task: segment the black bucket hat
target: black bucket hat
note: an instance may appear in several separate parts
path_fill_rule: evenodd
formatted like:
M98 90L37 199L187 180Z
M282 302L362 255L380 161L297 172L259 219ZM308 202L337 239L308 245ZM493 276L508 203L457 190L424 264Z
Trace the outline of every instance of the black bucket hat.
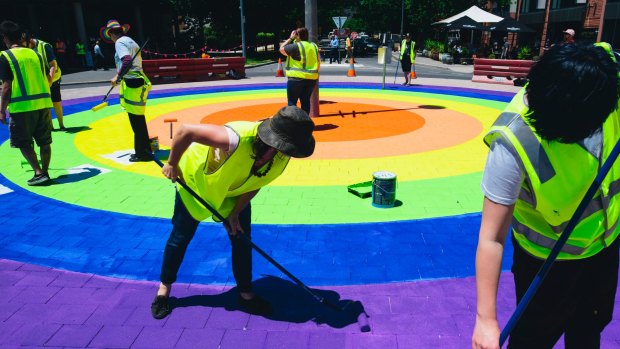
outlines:
M288 156L299 158L309 157L314 152L315 144L315 140L312 134L314 127L314 123L305 111L295 106L288 106L282 108L272 117L263 121L259 126L258 131L258 135L263 142Z

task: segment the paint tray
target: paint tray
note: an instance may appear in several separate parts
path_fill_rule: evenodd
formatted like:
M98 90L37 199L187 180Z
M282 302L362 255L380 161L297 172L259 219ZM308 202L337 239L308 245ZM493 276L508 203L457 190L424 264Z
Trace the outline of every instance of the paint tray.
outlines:
M368 182L363 182L347 186L347 191L361 198L367 198L371 196L372 194L372 181L366 181Z

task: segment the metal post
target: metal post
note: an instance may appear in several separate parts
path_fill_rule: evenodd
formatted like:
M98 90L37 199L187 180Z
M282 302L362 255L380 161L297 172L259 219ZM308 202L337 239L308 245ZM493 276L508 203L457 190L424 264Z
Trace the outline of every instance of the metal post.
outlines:
M317 0L305 0L305 26L308 30L309 34L309 41L316 43L318 42L318 33ZM315 87L310 99L310 111L309 115L312 117L316 117L320 115L319 100L319 82L318 78ZM320 63L320 57L319 59L319 65Z
M404 28L404 0L402 0L401 3L401 22L400 33L401 39L402 39Z
M242 56L245 60L246 56L246 49L245 34L244 25L245 21L243 0L240 0L240 7L241 27L242 47Z

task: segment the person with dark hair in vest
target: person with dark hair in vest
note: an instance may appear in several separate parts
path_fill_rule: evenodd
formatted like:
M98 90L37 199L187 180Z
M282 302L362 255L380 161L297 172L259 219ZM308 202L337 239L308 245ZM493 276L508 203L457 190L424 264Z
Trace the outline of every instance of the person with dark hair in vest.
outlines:
M306 112L295 106L282 107L272 118L257 122L238 121L228 123L224 126L207 124L197 125L181 125L173 138L168 162L162 169L163 175L174 182L179 178L228 221L227 228L232 248L232 269L237 286L239 306L250 313L268 315L272 310L270 302L252 292L252 248L237 235L242 233L251 240L251 201L262 188L280 176L285 169L291 157L300 158L308 157L314 152L315 140L313 136L314 124ZM171 311L169 296L189 244L198 228L199 222L212 216L211 212L198 201L183 186L178 186L172 223L173 227L165 247L160 277L161 282L156 296L151 305L152 316L157 319L165 318Z
M134 134L134 153L129 157L129 162L152 161L150 141L145 116L145 112L148 94L151 88L151 82L144 73L142 67L142 57L138 52L140 48L134 40L125 35L131 27L127 24L122 25L116 20L109 20L106 26L100 29L100 34L104 41L115 43L115 60L117 73L111 80L112 85L120 84L120 104L127 111L131 127Z
M51 92L51 97L55 114L59 125L59 130L66 131L64 124L63 115L62 99L60 90L61 76L62 75L60 66L58 64L51 45L48 43L36 38L32 37L28 39L28 46L37 52L43 59L46 70L48 73L48 78L51 82L50 88Z
M316 44L309 41L309 34L307 28L299 28L292 31L290 38L280 45L280 52L287 57L286 62L285 71L288 78L287 87L287 93L288 105L292 106L296 105L299 99L301 107L306 113L310 114L310 98L319 78L320 62L319 50Z
M0 80L2 80L2 87L0 103L0 123L6 124L7 108L10 113L10 146L19 149L34 171L34 176L27 181L27 185L39 185L50 181L48 170L51 158L52 128L51 112L52 102L50 95L50 89L51 77L47 75L43 58L32 49L25 47L25 33L15 22L5 21L0 24L0 33L8 50L0 52ZM33 138L40 148L41 164L40 166L33 144Z
M512 99L483 139L490 149L482 180L484 199L476 260L477 312L472 341L473 348L499 348L500 330L496 314L498 285L505 241L509 234L514 248L512 271L514 278L517 302L521 300L562 233L620 137L620 113L617 108L620 94L618 83L618 65L610 45L603 43L591 45L570 44L552 46L531 69L528 75L529 83ZM587 206L540 287L510 334L508 348L552 348L563 334L566 349L600 348L600 334L612 318L619 272L620 162L616 162L603 180L596 196Z
M413 64L415 64L415 42L411 40L411 36L408 32L405 37L402 41L400 47L400 55L399 60L400 60L403 73L404 73L405 81L402 85L406 86L411 84L411 72Z

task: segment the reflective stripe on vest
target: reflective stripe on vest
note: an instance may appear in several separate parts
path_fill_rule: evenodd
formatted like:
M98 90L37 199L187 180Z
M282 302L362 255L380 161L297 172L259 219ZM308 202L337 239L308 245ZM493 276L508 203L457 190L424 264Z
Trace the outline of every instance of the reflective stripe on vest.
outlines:
M141 72L131 72L126 75L133 75L141 77L144 81L144 85L137 88L131 88L127 87L125 79L121 80L119 92L120 102L121 106L129 113L139 115L144 115L147 102L148 93L151 88L151 83L147 76Z
M229 155L223 154L216 159L214 148L194 142L182 156L179 162L179 168L183 171L185 183L197 193L223 216L228 217L240 195L260 189L279 177L286 167L290 158L278 152L269 171L264 177L259 177L249 174L254 163L253 154L253 144L257 134L260 122L244 122L232 122L225 125L239 135L239 142L237 148ZM181 187L178 187L179 193L184 204L194 219L201 221L211 216L210 212ZM269 164L265 164L261 171ZM225 152L220 150L220 154Z
M410 48L410 52L409 54L411 63L414 63L415 59L415 43L412 39ZM404 53L404 52L406 45L406 39L401 41L400 52L399 60L403 61L402 60Z
M57 53L65 53L65 46L64 42L57 42L56 41L55 46Z
M37 40L37 45L35 49L38 54L43 58L43 61L45 65L46 71L46 77L49 73L51 66L45 49L45 45L50 45L50 49L51 48L50 44L38 39ZM59 66L57 61L56 67L53 78L52 79L53 82L58 81L61 77L61 71L60 66Z
M11 99L8 108L10 112L14 113L30 111L48 108L52 108L51 96L49 86L45 76L43 60L35 51L25 48L15 48L0 52L9 62L13 75Z
M296 42L300 53L301 60L297 61L288 56L287 59L285 68L287 77L292 77L297 78L314 80L318 79L319 55L318 47L313 43L305 41Z
M488 146L494 141L501 141L517 158L525 176L515 207L512 229L519 244L530 254L540 258L546 257L567 225L581 199L592 182L602 163L607 157L618 139L620 130L620 121L616 110L608 117L601 131L577 143L570 144L542 141L535 133L524 116L529 111L523 101L525 93L523 89L515 97L484 138ZM618 219L620 213L620 164L616 162L603 182L593 201L589 202L577 225L559 255L559 259L577 259L592 256L613 242L618 236Z

